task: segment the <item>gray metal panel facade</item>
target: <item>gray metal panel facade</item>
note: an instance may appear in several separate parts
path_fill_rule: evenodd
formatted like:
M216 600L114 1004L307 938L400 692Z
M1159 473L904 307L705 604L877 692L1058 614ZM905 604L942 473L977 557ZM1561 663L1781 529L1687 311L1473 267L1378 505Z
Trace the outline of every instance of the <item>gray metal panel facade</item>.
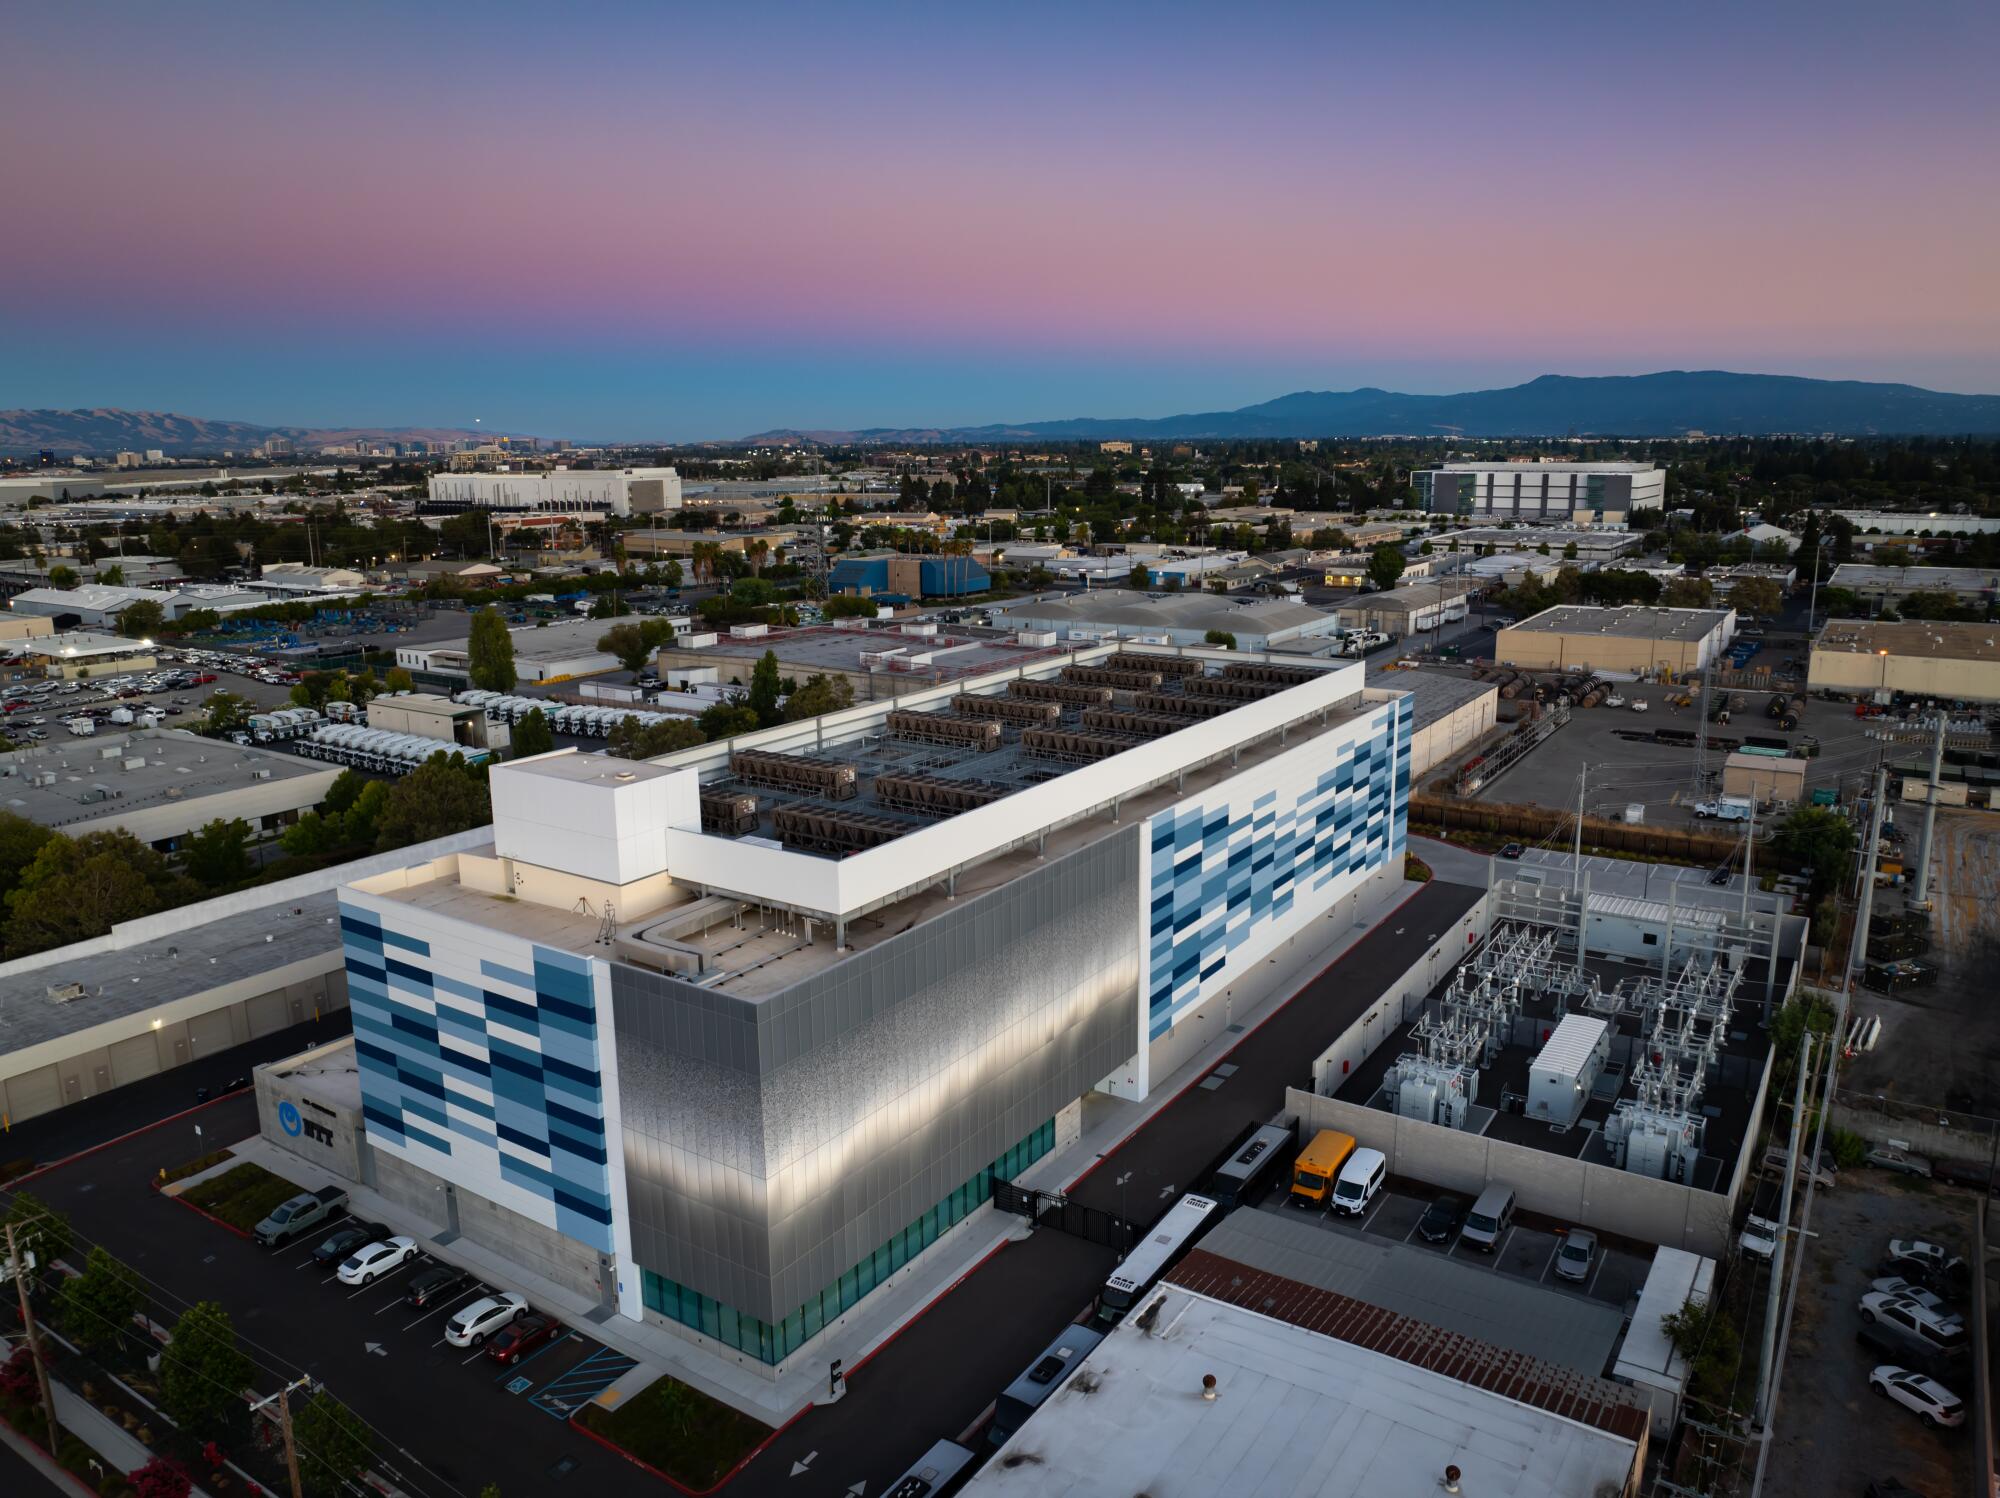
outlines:
M1133 825L761 1000L741 1000L637 967L611 965L632 1250L639 1265L764 1320L778 1322L1127 1060L1137 1047L1139 991L1138 826Z

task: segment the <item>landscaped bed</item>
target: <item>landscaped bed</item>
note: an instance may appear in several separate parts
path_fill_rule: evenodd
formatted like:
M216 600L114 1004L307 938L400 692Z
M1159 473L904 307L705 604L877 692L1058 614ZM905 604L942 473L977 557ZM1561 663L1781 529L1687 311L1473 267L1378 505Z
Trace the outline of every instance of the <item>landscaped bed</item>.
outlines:
M304 1189L300 1186L253 1163L245 1162L217 1175L198 1182L181 1194L183 1199L244 1232L248 1232L277 1206Z
M671 1377L664 1376L610 1410L593 1403L585 1406L576 1417L579 1423L680 1484L699 1493L716 1485L773 1433L769 1427Z

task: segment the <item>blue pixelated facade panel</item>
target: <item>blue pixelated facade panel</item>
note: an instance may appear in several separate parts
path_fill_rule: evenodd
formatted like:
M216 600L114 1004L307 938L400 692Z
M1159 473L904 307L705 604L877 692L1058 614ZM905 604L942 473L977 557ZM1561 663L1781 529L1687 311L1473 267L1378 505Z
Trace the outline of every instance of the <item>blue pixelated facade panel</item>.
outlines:
M396 917L343 901L341 922L365 1123L371 1143L606 1253L613 1250L610 1161L599 1054L600 1036L592 971L586 958L524 942L515 961L460 957L455 943L396 928Z
M1217 980L1228 979L1231 958L1279 924L1313 915L1405 851L1412 710L1402 697L1371 715L1368 732L1331 743L1324 737L1152 817L1149 828L1147 1024L1150 1038L1162 1036Z

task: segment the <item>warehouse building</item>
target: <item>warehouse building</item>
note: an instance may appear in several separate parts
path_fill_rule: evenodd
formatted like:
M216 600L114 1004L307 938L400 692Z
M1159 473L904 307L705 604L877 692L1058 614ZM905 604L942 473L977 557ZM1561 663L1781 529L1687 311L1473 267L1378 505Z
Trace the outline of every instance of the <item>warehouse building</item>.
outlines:
M641 763L564 751L494 768L492 844L352 882L340 896L365 1126L377 1191L429 1214L443 1194L465 1236L562 1272L603 1311L667 1328L775 1379L851 1309L985 1204L991 1187L1079 1134L1082 1096L1096 1089L1135 1100L1228 1031L1228 1005L1209 1002L1318 921L1351 918L1401 883L1409 774L1408 700L1368 700L1361 666L1099 648Z
M1640 522L1640 512L1662 513L1666 474L1651 463L1619 462L1454 462L1412 475L1420 506L1430 512L1468 516L1480 522L1521 521L1540 524L1620 526Z
M1681 677L1699 672L1723 653L1736 631L1736 614L1730 609L1681 609L1638 606L1558 605L1496 632L1495 663L1527 669L1565 670L1582 669L1615 674L1669 672Z
M834 593L914 599L956 597L985 592L991 587L991 579L985 567L968 555L936 556L882 555L841 558L833 564L826 586Z
M1253 651L1338 633L1342 627L1336 614L1289 601L1235 601L1199 593L1152 595L1107 591L1074 596L1037 599L1007 607L1003 616L1009 627L1053 634L1057 640L1123 639L1191 646L1203 645L1211 629L1232 635L1239 650Z
M37 615L53 620L57 628L116 629L119 616L137 602L151 602L159 605L166 618L176 596L170 591L128 587L120 585L84 584L74 588L33 588L15 595L8 603L14 613Z
M265 565L259 578L248 586L252 589L285 598L309 599L315 596L357 591L367 584L364 574L354 569L333 567L317 567L295 562L279 562Z
M1480 583L1464 577L1451 576L1425 580L1374 593L1360 594L1337 605L1334 615L1342 627L1379 630L1401 640L1446 624L1462 621L1469 615L1470 596L1479 590Z
M1412 707L1411 773L1414 780L1469 749L1494 730L1497 724L1498 684L1433 669L1369 667L1366 679L1369 691L1406 694Z
M122 830L163 851L175 850L187 835L211 821L241 818L258 834L271 834L323 800L338 772L335 768L277 753L169 729L153 728L64 740L18 749L0 758L0 785L5 809L72 836L99 830Z
M1949 701L2000 702L2000 633L1993 625L1923 621L1870 621L1838 620L1829 622L1811 644L1808 688L1886 701L1896 694Z
M618 539L632 562L679 560L686 561L692 558L697 547L708 546L724 553L743 554L752 542L762 540L768 549L767 561L775 564L786 550L798 542L799 532L794 528L763 528L750 531L637 530L622 533Z
M1824 584L1827 588L1849 591L1873 608L1896 607L1912 593L1944 593L1963 606L1980 611L1989 611L2000 598L2000 573L1982 568L1885 566L1853 563L1839 565Z
M152 670L158 663L152 642L89 630L71 630L58 634L33 635L0 640L0 649L11 659L47 676L67 680L100 679L120 672ZM31 622L52 627L52 620L37 617Z
M1836 510L1831 512L1850 523L1860 538L1905 539L1979 535L2000 533L2000 518L1933 512L1909 512L1866 510Z
M682 507L682 484L673 467L636 467L620 469L556 469L545 472L437 473L430 475L426 508L434 513L481 509L574 513L602 512L619 518L676 511Z
M597 642L620 620L584 618L510 628L509 633L513 641L517 679L523 683L551 682L618 669L618 658L597 649ZM411 671L419 684L457 690L470 682L469 636L447 640L396 646L397 665Z
M790 629L751 625L716 634L687 634L661 649L656 658L663 677L679 683L690 671L725 688L747 686L758 661L767 651L776 657L782 676L801 683L817 673L846 682L858 703L896 696L1006 668L1043 664L1057 652L1053 640L1038 644L961 632L926 620L912 619L884 627L868 627L861 621L843 621L838 625Z
M367 704L368 727L440 741L440 749L451 745L500 751L508 747L511 738L508 724L488 718L482 707L459 703L439 694L405 692L374 696Z
M1433 540L1435 551L1448 554L1493 548L1497 552L1531 552L1539 555L1545 546L1549 558L1581 564L1602 563L1643 550L1644 538L1641 533L1607 529L1586 529L1524 525L1475 527L1449 532Z

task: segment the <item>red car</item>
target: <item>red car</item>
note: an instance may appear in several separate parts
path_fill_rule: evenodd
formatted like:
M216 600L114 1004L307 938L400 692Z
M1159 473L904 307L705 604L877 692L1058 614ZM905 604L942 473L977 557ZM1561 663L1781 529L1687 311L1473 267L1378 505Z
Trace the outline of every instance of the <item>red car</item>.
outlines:
M555 1338L562 1329L561 1324L548 1316L536 1312L518 1317L495 1335L486 1348L486 1356L502 1364L511 1364Z

